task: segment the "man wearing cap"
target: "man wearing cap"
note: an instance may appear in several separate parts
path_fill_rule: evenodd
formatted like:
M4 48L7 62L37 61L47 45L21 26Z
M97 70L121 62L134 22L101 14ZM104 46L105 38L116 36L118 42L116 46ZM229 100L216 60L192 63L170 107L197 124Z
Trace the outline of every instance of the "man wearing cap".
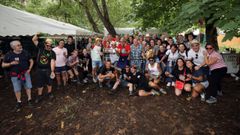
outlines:
M191 41L191 48L188 53L188 59L192 59L194 64L196 65L195 69L198 70L202 67L205 68L206 68L206 66L204 58L205 58L204 55L205 53L206 55L206 50L202 47L200 45L199 41L195 39ZM205 73L209 73L205 70L204 69Z
M56 55L54 51L52 51L52 40L50 39L46 39L44 43L44 44L39 42L38 39L38 35L40 34L36 34L32 39L32 40L34 44L38 49L38 53L36 62L37 64L37 79L38 95L35 101L37 103L38 103L42 100L43 96L43 87L47 85L48 92L47 96L50 98L53 98L52 89L52 83L54 76L55 78L54 68L55 70L55 65Z

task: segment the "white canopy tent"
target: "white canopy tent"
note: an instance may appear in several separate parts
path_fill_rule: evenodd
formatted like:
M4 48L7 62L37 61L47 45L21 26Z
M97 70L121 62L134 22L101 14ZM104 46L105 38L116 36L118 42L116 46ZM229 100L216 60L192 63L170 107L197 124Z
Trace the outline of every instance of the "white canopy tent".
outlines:
M51 35L63 35L61 34L68 35L77 35L75 34L82 35L91 35L92 33L91 31L75 26L74 25L58 21L45 17L44 17L30 13L12 8L10 7L4 6L0 4L0 19L1 17L0 26L0 36L17 36L24 35L22 36L29 35L33 35L38 32L45 33L47 33Z

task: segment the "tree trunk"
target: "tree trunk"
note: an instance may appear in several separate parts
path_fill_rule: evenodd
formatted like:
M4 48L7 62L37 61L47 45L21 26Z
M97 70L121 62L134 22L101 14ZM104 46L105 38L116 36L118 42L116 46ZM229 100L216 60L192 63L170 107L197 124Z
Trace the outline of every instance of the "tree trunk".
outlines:
M79 5L81 5L83 7L88 19L88 20L92 26L92 27L94 31L95 32L100 33L100 29L99 31L97 24L94 20L91 14L87 5L85 5L86 3L86 1L83 2L79 1Z
M116 35L116 31L115 31L114 27L110 21L109 16L107 10L106 1L104 0L102 0L102 6L104 14L100 11L100 9L96 0L92 0L93 4L94 7L97 12L97 13L99 17L103 23L105 27L111 35L115 36Z
M216 50L220 50L219 49L217 38L218 35L216 27L214 25L214 20L212 23L208 24L208 19L206 19L206 27L205 25L206 30L205 35L206 33L206 43L208 44L212 44Z

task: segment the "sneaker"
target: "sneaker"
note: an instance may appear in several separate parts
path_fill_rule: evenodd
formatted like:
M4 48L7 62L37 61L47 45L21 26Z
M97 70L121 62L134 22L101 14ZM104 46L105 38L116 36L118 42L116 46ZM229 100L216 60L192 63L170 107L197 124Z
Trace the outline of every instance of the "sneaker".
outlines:
M169 87L171 86L171 83L169 81L166 86Z
M31 98L29 101L28 99L28 103L27 101L29 107L32 107L33 105Z
M41 102L43 98L42 95L38 95L35 101L36 104Z
M175 86L175 82L172 82L171 85L174 86Z
M73 81L73 83L77 82L77 80L72 78L73 79L70 79L72 83Z
M83 84L79 81L77 81L77 84L79 85Z
M51 100L52 98L53 100L54 96L51 91L49 94L48 92L48 96Z
M129 91L129 96L133 96L133 91Z
M205 101L205 93L203 91L200 95L201 99L201 101Z
M160 93L161 91L161 93L166 95L167 94L166 89L165 91L162 87L159 91Z
M155 90L151 90L152 95L155 96L159 96L161 94Z
M22 102L17 102L16 107L15 105L16 112L19 112L20 111L22 106Z
M221 91L217 91L217 95L219 96L223 96L223 92Z
M85 84L88 83L88 79L86 77L83 81Z
M191 101L192 99L192 97L190 96L186 98L187 101Z
M99 87L102 88L103 86L101 82L99 82Z
M93 82L96 83L97 83L97 79L93 77Z
M205 101L209 104L212 104L217 102L217 99L215 97L211 96L210 98Z

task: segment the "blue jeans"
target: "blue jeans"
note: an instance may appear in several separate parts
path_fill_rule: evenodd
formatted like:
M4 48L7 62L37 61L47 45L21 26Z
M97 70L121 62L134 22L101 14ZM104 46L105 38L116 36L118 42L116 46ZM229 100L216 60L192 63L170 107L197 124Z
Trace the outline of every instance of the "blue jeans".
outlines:
M167 64L165 68L165 73L166 71L169 72L171 75L173 71L175 65L169 66L169 62L167 62ZM166 82L170 82L170 83L174 81L173 78L167 77L166 78Z
M25 81L22 80L17 77L11 77L12 85L13 83L14 92L20 92L22 87L22 85L23 85L25 89L31 89L32 88L32 84L30 74L26 72L24 75L25 77Z

